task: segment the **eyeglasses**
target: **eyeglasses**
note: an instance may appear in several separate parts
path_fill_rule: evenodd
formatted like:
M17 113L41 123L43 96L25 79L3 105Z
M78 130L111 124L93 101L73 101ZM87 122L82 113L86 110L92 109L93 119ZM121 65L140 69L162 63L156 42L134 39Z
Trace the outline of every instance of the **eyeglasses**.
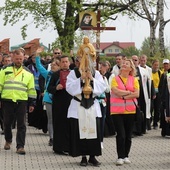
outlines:
M53 53L56 54L60 54L62 53L56 52Z
M51 66L58 66L59 68L60 65L56 63L57 64L51 64Z

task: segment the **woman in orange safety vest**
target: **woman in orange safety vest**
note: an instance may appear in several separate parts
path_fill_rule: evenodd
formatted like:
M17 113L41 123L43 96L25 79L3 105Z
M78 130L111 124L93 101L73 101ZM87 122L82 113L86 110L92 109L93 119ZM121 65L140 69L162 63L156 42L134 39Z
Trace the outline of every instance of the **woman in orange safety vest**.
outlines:
M125 163L131 163L131 162L128 157L130 151L131 145L131 138L134 124L136 109L137 102L136 98L139 97L139 86L137 78L134 77L136 69L132 61L128 59L124 60L121 66L119 75L113 78L111 84L111 94L110 105L111 113L115 127L117 135L116 136L116 143L118 158L116 162L116 165L122 165Z

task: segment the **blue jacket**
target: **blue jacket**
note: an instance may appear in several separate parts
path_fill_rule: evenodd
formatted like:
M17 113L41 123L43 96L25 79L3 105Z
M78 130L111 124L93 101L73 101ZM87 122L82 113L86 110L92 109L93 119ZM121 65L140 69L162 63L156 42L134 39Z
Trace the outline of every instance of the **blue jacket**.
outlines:
M43 100L43 102L50 103L52 103L52 94L47 91L47 88L49 84L51 77L53 73L54 72L46 70L42 64L41 65L40 57L38 56L36 56L36 60L34 61L36 61L36 65L37 69L40 73L45 79L45 90Z

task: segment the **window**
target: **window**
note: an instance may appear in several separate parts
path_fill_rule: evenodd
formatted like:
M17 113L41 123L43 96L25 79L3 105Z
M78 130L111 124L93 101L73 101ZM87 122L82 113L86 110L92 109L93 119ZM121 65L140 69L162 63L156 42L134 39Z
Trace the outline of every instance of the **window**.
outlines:
M112 49L108 49L108 52L111 53L112 53Z
M119 49L115 49L115 53L119 53L120 52Z

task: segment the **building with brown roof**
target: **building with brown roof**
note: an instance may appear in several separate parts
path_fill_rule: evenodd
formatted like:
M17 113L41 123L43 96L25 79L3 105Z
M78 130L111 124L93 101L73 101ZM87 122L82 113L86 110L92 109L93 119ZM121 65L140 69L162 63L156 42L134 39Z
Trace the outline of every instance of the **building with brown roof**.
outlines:
M8 38L3 40L0 42L0 53L4 53L8 54L9 53L10 41L9 40L11 39Z
M25 54L29 55L30 56L35 53L38 47L40 47L40 43L39 42L40 38L35 38L37 39L34 39L29 42L22 47L23 48L25 49Z
M106 56L116 56L117 54L122 52L122 50L130 47L135 47L135 43L133 42L121 42L115 41L117 42L101 42L100 45L100 52L104 54ZM94 43L94 47L96 47L96 43Z
M39 42L40 38L36 38L28 42L14 46L11 47L11 51L15 50L16 49L23 48L25 50L25 54L29 55L29 56L33 55L36 51L38 47L43 46L46 52L48 49L48 48L41 43Z

